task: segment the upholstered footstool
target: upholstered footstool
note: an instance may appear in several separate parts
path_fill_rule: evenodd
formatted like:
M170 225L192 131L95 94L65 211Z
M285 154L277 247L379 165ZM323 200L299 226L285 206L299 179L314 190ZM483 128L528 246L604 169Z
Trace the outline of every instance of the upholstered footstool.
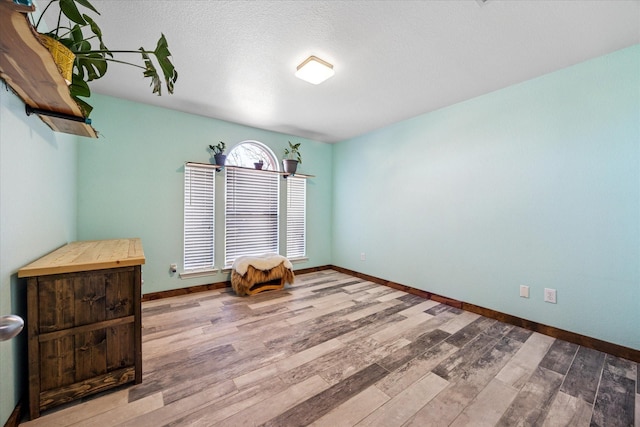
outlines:
M291 262L285 257L277 254L269 253L264 255L254 256L246 256L238 257L234 262L232 268L231 279L232 287L238 296L253 295L264 291L284 288L285 283L294 283L294 275Z

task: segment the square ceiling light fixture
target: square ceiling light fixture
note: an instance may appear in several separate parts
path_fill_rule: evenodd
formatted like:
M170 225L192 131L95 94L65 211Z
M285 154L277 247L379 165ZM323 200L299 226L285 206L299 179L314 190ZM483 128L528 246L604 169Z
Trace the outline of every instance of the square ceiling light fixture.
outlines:
M295 75L299 78L315 85L319 84L326 80L334 75L333 65L315 56L310 56L298 66Z

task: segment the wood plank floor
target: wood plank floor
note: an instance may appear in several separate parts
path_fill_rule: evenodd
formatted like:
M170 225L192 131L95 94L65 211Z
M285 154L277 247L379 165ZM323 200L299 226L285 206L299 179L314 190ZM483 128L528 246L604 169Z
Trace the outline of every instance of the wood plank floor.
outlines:
M47 412L39 419L21 424L25 426L326 426L640 426L640 368L633 362L545 336L330 270L297 276L294 286L249 297L236 297L228 288L143 303L143 384L122 388Z

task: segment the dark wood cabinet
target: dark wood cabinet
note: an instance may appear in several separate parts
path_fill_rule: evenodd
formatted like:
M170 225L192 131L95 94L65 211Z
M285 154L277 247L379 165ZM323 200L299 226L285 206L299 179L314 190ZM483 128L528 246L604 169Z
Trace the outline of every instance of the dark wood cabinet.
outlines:
M37 418L43 410L110 388L130 382L140 383L142 379L141 350L141 266L145 261L140 239L120 239L104 241L75 242L61 248L20 270L19 277L27 277L27 313L29 385L30 418Z

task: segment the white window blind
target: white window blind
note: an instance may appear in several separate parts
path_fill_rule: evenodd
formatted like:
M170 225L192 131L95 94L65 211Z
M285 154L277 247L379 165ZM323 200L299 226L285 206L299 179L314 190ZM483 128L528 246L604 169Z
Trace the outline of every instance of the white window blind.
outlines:
M230 266L236 257L246 255L258 255L268 252L278 253L278 221L279 178L277 174L244 169L226 168L226 189L225 222L226 237L225 242L225 265Z
M291 176L287 178L287 214L286 253L288 258L300 258L306 256L306 179Z
M214 231L215 169L195 164L185 164L184 209L184 267L185 271L213 269L214 265Z

